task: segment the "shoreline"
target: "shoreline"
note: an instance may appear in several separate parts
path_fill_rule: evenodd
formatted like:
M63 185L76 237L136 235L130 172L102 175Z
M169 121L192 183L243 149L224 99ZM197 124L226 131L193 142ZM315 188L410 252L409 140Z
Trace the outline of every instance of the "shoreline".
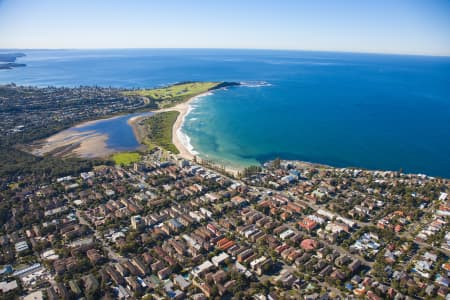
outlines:
M138 116L134 116L130 118L127 120L127 124L131 127L134 135L137 141L140 145L141 146L137 148L137 150L142 147L145 147L145 132L143 132L142 127L138 125L142 121L152 116L157 112L154 111L149 111L144 115Z
M163 112L174 111L180 112L176 120L172 127L172 142L180 153L175 155L187 160L193 161L195 158L201 161L203 160L199 157L197 152L192 152L187 144L190 140L186 141L182 138L189 139L189 137L181 131L186 117L192 109L191 105L193 101L206 96L212 95L213 91L207 91L190 98L186 101L169 108L165 108L153 111L151 111L152 115ZM132 128L136 138L140 144L144 145L145 135L138 123L152 116L134 116L128 120L128 123ZM228 165L225 165L225 171L234 175L236 175L244 170L244 167L240 168L232 167Z
M129 126L131 126L136 139L141 145L145 145L145 138L146 140L145 132L143 132L142 127L138 124L142 121L153 116L158 113L172 111L178 111L179 113L175 122L172 127L172 142L176 147L180 153L176 154L186 159L193 160L194 156L181 141L178 136L177 131L180 130L184 121L184 118L187 113L189 109L189 103L200 94L187 100L186 102L178 104L174 107L161 109L153 111L149 111L153 114L144 116L135 116L130 118L127 122Z
M176 146L180 153L177 155L183 158L189 160L194 160L194 157L198 159L203 160L197 153L192 152L186 144L186 142L190 144L188 136L181 131L186 117L192 109L191 105L193 101L197 100L200 98L210 95L212 95L212 91L208 91L192 97L185 102L177 105L171 108L163 109L154 112L157 113L157 112L174 111L178 111L179 114L172 128L172 143ZM224 165L225 171L232 174L236 176L240 172L244 171L244 167L240 168L232 167L228 165ZM183 136L188 140L183 142Z
M185 159L193 160L196 154L192 152L181 138L181 134L182 134L181 130L184 123L186 117L192 108L190 104L195 100L212 94L210 91L205 92L190 98L186 101L178 104L173 107L169 108L160 109L154 112L157 113L171 111L175 111L180 112L176 120L172 127L172 142L176 147L180 153L177 155Z
M31 149L25 151L37 156L52 155L62 157L69 157L73 155L84 158L103 158L120 151L108 148L107 143L108 135L96 133L95 131L79 132L74 134L72 129L70 128L61 131L47 138L35 142L31 145ZM173 107L151 111L143 112L144 115L132 116L126 121L131 128L140 146L133 150L128 151L137 151L141 150L146 146L143 142L145 138L145 133L138 124L141 121L150 117L159 112L176 111L180 112L172 127L172 142L181 153L173 155L178 157L193 161L195 156L201 163L202 158L191 152L180 137L183 124L191 109L190 103L195 100L210 94L211 90L190 98L186 102L180 103ZM303 166L328 169L333 168L338 169L342 168L367 170L374 171L396 171L387 169L368 169L363 167L351 166L346 166L340 167L327 164L308 161L282 159L282 160L296 165ZM211 166L206 166L207 168L224 167L224 171L232 174L236 176L246 168L244 166L240 167L225 165L214 165L214 161ZM72 128L78 128L85 125L107 119L116 118L124 115L119 115L108 118L86 121L76 125ZM421 174L423 173L403 172L406 174ZM431 175L425 174L430 177L437 177ZM260 166L264 166L263 162Z
M144 145L145 139L145 135L139 125L140 122L158 113L171 111L175 111L180 112L176 120L172 127L172 142L176 147L180 153L176 154L184 159L193 160L196 154L191 152L188 148L183 142L180 137L182 127L186 116L189 112L191 108L190 104L197 99L211 94L211 90L197 95L190 98L186 101L169 108L165 108L151 111L152 115L142 116L135 116L130 118L127 122L132 128L136 138L140 144Z

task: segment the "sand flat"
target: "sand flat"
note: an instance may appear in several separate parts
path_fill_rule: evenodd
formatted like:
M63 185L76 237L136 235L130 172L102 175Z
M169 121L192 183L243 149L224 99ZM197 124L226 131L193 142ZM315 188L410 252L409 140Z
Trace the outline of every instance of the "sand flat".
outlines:
M70 156L74 154L79 157L94 158L104 157L114 152L113 150L108 148L106 142L109 137L105 134L100 134L94 131L81 132L71 129L67 129L56 134L36 144L31 152L35 155L41 156L52 153L57 156Z

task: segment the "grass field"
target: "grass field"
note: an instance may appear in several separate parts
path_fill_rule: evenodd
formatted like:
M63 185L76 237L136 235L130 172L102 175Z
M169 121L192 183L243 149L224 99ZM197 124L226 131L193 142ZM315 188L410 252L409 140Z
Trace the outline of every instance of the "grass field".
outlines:
M138 95L146 97L150 99L156 103L159 108L164 108L172 106L182 102L194 96L208 91L212 89L220 84L219 82L191 82L187 83L176 84L171 86L155 89L144 89L124 92L125 95Z
M129 165L132 163L137 162L140 160L140 154L136 152L120 152L122 153L117 153L112 156L112 158L116 165L120 165L124 166Z
M179 114L179 111L170 111L158 113L151 117L145 120L143 125L146 133L145 142L151 148L158 146L162 148L175 154L178 154L179 152L175 145L172 142L172 129L175 122Z

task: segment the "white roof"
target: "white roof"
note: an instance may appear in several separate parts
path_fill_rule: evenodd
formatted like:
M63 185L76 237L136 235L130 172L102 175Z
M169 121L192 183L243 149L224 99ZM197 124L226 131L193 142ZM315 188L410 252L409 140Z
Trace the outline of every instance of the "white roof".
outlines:
M286 238L295 233L294 232L294 231L290 229L287 229L287 230L283 232L280 234L280 238L284 240Z
M208 270L214 266L209 260L207 260L200 265L196 267L192 270L192 272L194 275L198 275L202 273L207 270Z
M263 256L261 257L256 259L251 262L250 261L250 266L253 268L257 265L263 262L267 259L265 256Z
M0 290L4 293L5 293L18 287L17 282L18 281L14 280L9 282L4 281L0 282Z
M215 256L211 259L213 263L213 264L218 265L222 262L228 259L229 257L229 255L227 253L223 252L219 254L220 255Z
M30 294L29 294L22 299L24 300L40 300L44 299L43 296L43 295L42 291L37 291L35 292L34 292Z

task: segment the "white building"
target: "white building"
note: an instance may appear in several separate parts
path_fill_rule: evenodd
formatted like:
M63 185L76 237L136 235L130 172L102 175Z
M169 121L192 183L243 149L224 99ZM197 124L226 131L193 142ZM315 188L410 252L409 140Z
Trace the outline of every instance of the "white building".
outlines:
M211 260L213 264L217 267L221 264L225 262L229 259L230 256L227 253L223 252L218 255L213 257Z
M18 253L25 251L29 249L29 247L26 241L21 241L23 242L19 242L15 244L15 251Z
M198 277L207 272L213 268L214 268L214 264L212 263L208 260L207 260L198 266L193 268L193 269L191 272L193 276Z

